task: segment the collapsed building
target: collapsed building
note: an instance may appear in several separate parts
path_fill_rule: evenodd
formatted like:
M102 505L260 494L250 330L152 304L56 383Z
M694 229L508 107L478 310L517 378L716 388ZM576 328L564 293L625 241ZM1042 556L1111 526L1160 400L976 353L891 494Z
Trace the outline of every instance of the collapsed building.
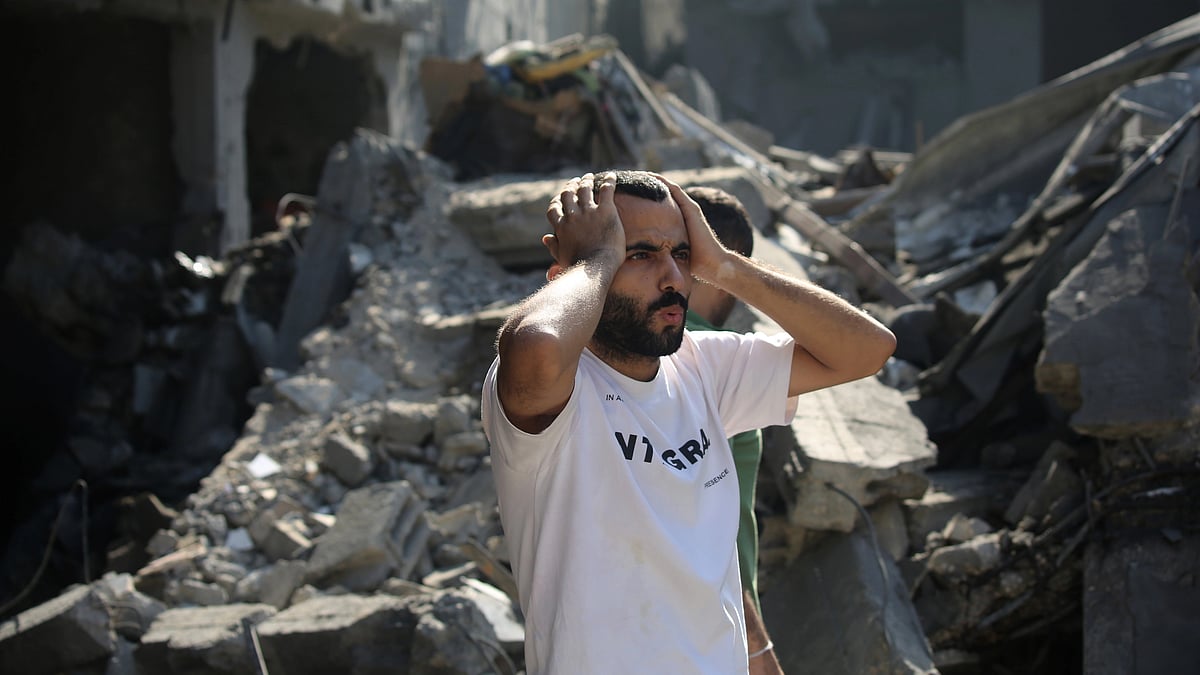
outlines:
M155 420L192 455L139 459L140 483L197 481L200 487L170 505L148 493L123 501L102 561L74 548L83 582L0 623L0 664L20 672L520 672L523 634L478 417L479 387L505 310L542 282L544 205L566 175L601 164L664 170L682 184L717 185L742 198L759 227L755 255L870 307L900 338L896 357L878 377L805 396L792 427L770 429L761 483L763 610L785 670L801 672L1148 672L1195 670L1184 636L1194 635L1197 471L1194 435L1196 351L1196 67L1200 24L1194 16L1048 84L957 122L913 155L856 149L832 158L781 147L762 148L702 113L690 95L643 77L612 40L579 38L508 48L471 61L423 59L417 82L431 114L427 149L363 128L325 155L314 195L283 198L271 216L274 227L213 257L182 254L151 264L41 225L27 227L5 271L5 286L65 348L111 358L85 400L95 428L121 435L120 419ZM85 488L67 471L61 500L21 536L78 545L88 532ZM69 459L95 468L127 462L134 449L94 432L77 434ZM189 376L182 394L156 387L186 363ZM771 330L766 318L741 307L739 326ZM556 88L545 98L517 95L530 81ZM35 555L21 570L31 576L43 565Z

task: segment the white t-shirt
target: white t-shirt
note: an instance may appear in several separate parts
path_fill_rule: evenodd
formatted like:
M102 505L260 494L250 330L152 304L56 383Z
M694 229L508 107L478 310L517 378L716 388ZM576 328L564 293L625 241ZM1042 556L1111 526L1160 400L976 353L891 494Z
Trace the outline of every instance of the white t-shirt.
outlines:
M727 438L742 431L790 422L796 401L787 397L792 349L791 337L686 331L681 349L660 361L659 373L648 383L626 378L585 349L581 358L571 398L552 424L540 434L528 434L511 425L498 402L495 380L498 360L491 365L483 390L482 419L490 443L501 514L526 621L526 667L531 675L593 673L746 673L747 652L736 545L739 511L738 482Z

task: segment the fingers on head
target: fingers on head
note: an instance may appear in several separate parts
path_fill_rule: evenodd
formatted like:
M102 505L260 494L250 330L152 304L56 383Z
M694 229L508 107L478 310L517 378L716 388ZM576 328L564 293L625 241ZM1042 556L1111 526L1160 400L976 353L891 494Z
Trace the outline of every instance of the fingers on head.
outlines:
M615 172L608 172L599 176L592 173L587 173L579 177L567 181L560 193L552 199L550 210L557 212L557 221L582 209L593 207L598 204L602 191L612 192L615 188L616 178Z
M557 225L564 217L565 211L561 196L557 195L551 200L546 212L547 219L551 225Z
M580 179L577 195L579 205L585 208L591 207L595 205L594 191L595 177L593 173L586 173Z
M595 191L599 193L606 190L610 192L615 191L616 181L616 172L609 171L599 176L595 182Z
M560 203L562 213L568 215L578 211L579 199L577 192L579 188L577 183L573 184L569 183L555 199Z

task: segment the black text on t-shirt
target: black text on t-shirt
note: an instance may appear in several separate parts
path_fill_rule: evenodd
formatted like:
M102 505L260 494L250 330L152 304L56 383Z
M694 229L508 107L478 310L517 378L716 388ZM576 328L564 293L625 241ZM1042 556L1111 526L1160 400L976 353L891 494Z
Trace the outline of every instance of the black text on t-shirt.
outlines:
M667 465L677 470L684 470L695 464L703 457L710 446L710 441L702 427L699 431L700 440L690 439L679 445L677 449L668 449L662 452L660 458ZM642 447L641 460L646 463L652 462L655 455L655 449L649 438L634 433L624 434L618 431L614 435L625 459L629 461L635 461L639 445Z

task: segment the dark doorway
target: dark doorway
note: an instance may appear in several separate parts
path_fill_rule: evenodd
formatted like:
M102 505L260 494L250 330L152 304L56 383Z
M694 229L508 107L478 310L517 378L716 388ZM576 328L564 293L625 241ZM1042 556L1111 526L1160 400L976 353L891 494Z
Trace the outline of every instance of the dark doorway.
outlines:
M375 73L369 56L345 54L311 38L299 38L282 51L264 40L257 44L255 58L255 74L247 95L246 128L248 194L252 210L252 235L257 236L275 228L274 215L280 197L288 193L316 194L321 173L329 151L338 142L350 138L355 127L365 127L387 133L384 86Z

